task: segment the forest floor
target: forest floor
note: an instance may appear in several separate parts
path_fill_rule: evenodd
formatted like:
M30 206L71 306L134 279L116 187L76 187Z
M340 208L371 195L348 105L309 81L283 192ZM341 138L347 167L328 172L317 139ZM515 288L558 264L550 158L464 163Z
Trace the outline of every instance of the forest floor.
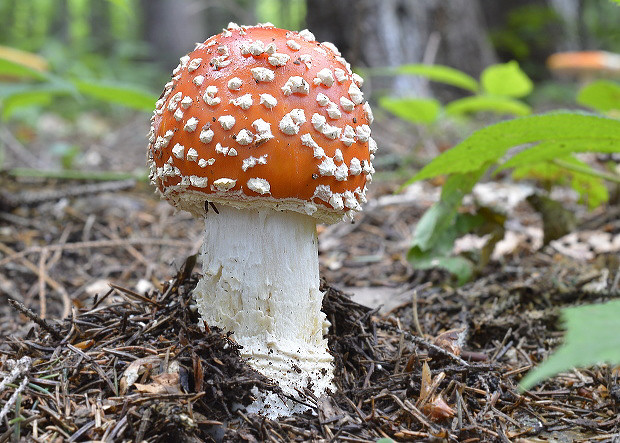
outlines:
M620 389L618 368L603 366L566 372L521 393L518 381L560 344L563 333L558 316L562 307L600 302L619 295L620 217L612 208L589 214L580 212L577 231L543 248L541 220L522 200L511 203L511 230L502 251L466 285L455 289L448 274L438 270L414 270L405 259L413 227L439 192L433 185L422 185L395 196L397 182L378 175L365 211L353 223L319 227L321 273L325 295L323 308L332 324L328 338L335 359L337 391L330 397L306 398L313 412L275 421L234 409L234 404L250 402L252 386L276 390L275 385L247 366L230 336L216 329L202 330L190 298L201 266L191 257L199 251L203 224L157 200L146 184L119 182L115 192L95 192L86 197L56 197L75 183L67 180L0 177L0 189L12 198L0 200L0 442L22 439L37 441L332 441L373 442L386 436L398 441L575 441L620 441ZM512 195L520 189L508 184L478 192L498 196L506 189ZM115 170L114 160L102 155L98 161ZM134 161L125 158L124 170L131 170ZM144 158L136 140L139 162Z

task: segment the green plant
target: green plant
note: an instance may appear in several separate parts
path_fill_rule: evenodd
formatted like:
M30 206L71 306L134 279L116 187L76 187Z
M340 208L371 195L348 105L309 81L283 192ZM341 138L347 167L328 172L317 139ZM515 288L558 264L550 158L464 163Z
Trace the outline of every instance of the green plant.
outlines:
M620 45L620 30L617 25L620 18L620 0L592 0L583 3L580 16L580 22L581 26L587 33L591 35L591 41L590 45L597 48L614 52L618 52Z
M103 80L91 79L87 80L74 76L69 73L59 73L48 70L46 62L34 67L31 60L35 55L23 52L13 52L11 60L0 55L0 79L6 79L0 82L0 120L8 120L18 111L28 108L47 108L58 111L64 101L69 100L82 110L90 98L96 104L107 104L116 105L147 112L152 110L157 96L141 87ZM80 151L79 146L73 146L54 153L62 158L63 168L71 168ZM2 147L0 145L0 166L4 157ZM94 107L89 103L89 107Z
M559 348L541 365L529 373L521 382L521 389L528 389L545 379L576 366L584 367L602 363L608 363L614 365L620 364L620 304L620 300L614 300L607 303L569 308L563 310L562 318L567 330L564 339L564 344Z
M117 105L146 112L151 111L157 97L153 94L140 87L110 83L106 81L90 80L85 80L44 70L36 69L17 60L8 60L0 56L0 78L10 79L11 81L0 82L0 120L8 120L18 111L27 108L41 108L46 107L57 110L60 101L69 99L83 108L87 99L91 99L96 103ZM62 166L66 171L73 168L75 161L82 152L78 145L60 144L51 145L52 154L60 158ZM4 157L3 146L0 144L0 167L3 163Z
M544 362L540 366L528 373L521 383L522 390L528 389L545 379L576 366L587 366L602 363L606 363L614 365L620 364L620 333L620 301L616 300L601 304L568 308L563 310L562 319L567 331L564 338L564 344L558 349ZM602 112L617 116L620 109L620 85L606 80L600 80L585 86L578 95L578 102L583 105ZM620 151L617 147L616 152Z
M36 105L40 106L49 105L56 97L72 96L76 101L88 96L104 102L118 104L135 109L147 111L151 110L156 99L156 95L134 86L95 80L84 80L67 75L62 75L48 71L37 70L19 61L0 58L0 77L4 76L12 81L0 82L0 104L2 108L2 118L6 120L12 115L15 110L23 107Z
M620 116L620 84L607 80L598 80L587 85L581 89L577 97L577 102L582 105L611 116Z
M581 152L596 152L611 153L620 151L620 121L591 114L572 112L560 112L543 115L522 117L486 127L476 132L452 149L440 155L407 182L405 186L415 181L448 174L440 200L427 211L416 226L412 246L408 253L408 259L416 268L442 267L455 275L460 285L470 279L475 269L485 267L494 247L504 236L504 216L489 208L479 208L473 214L459 212L462 199L485 174L492 169L497 173L511 168L514 179L535 179L547 189L555 185L569 185L579 194L580 200L592 209L607 201L610 197L604 181L618 182L620 178L615 173L596 170L572 155ZM481 80L483 89L498 94L518 96L530 91L531 83L518 72L516 65L495 65L484 71ZM577 102L609 116L617 115L620 106L620 84L606 80L600 80L587 85L578 93ZM474 91L479 89L477 82L459 71L444 67L419 66L403 68L403 72L419 74ZM477 258L452 254L456 239L468 233L488 235L487 243ZM389 101L392 111L397 115L407 115L409 101ZM508 150L519 145L528 147L507 158Z
M537 166L539 171L546 172L558 167L563 169L562 177L572 177L576 190L590 196L592 202L599 204L606 200L606 194L601 194L601 180L620 180L616 175L602 174L571 156L580 152L620 152L620 121L592 114L573 112L555 112L548 114L523 117L498 123L479 130L450 150L437 157L405 184L447 174L440 200L425 213L416 227L413 244L408 256L409 260L418 268L444 267L457 276L460 284L470 279L475 264L463 256L452 256L452 250L455 239L481 226L497 220L497 216L492 213L461 214L459 208L463 197L470 192L479 179L493 167L496 172L513 167L517 174L523 174L525 169ZM505 155L511 147L526 145L524 149L506 160ZM598 194L590 195L590 189L598 189Z
M26 2L18 0L4 0L0 6L0 41L0 52L0 100L2 107L2 118L6 120L18 110L27 107L51 107L52 101L54 111L68 115L79 113L85 106L106 109L106 104L111 103L142 110L152 110L154 95L149 93L146 85L150 84L158 71L149 64L135 61L143 58L146 50L139 36L138 0L109 0L105 2L89 0L66 0L56 6L47 0L34 0ZM96 99L90 103L89 98Z
M516 61L503 64L498 64L490 66L483 71L479 81L460 71L446 66L413 64L401 66L393 70L376 70L372 72L394 75L416 75L425 77L431 80L460 88L474 95L451 101L443 107L443 111L447 116L460 117L479 112L489 112L501 115L523 116L530 114L531 110L529 106L519 99L528 95L533 87L532 82L520 68ZM398 117L413 123L431 124L438 120L442 111L442 107L439 101L433 98L405 98L381 97L379 101L380 105Z
M488 126L474 133L456 146L433 160L407 183L447 174L440 199L423 216L416 227L413 244L408 257L415 266L423 268L434 266L444 267L457 276L459 283L465 282L472 274L473 264L466 256L452 256L454 240L465 233L484 228L491 234L487 249L492 249L496 241L503 236L503 220L487 208L480 208L474 214L460 213L459 208L463 197L470 192L478 180L491 170L497 172L512 168L515 178L536 176L554 183L568 179L569 184L586 199L591 208L607 201L607 190L602 181L620 183L620 175L595 170L572 155L581 152L620 153L620 120L594 114L561 111L547 114L523 117ZM620 364L620 348L618 340L620 328L620 301L614 301L599 305L568 308L561 314L567 329L565 343L542 365L524 378L522 388L527 389L544 379L575 366L585 366L600 363ZM618 84L600 80L583 88L578 97L579 103L612 116L620 107ZM524 150L507 157L508 149L521 145Z

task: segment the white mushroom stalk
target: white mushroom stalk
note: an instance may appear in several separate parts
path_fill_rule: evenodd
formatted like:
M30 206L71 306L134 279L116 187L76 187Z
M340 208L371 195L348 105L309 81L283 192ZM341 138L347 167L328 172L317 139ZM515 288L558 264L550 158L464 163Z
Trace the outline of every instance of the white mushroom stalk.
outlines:
M219 215L211 210L205 219L205 236L202 250L203 275L194 292L200 314L207 323L234 332L233 339L243 346L240 352L256 370L279 383L283 393L296 398L307 387L318 397L332 389L333 357L329 354L325 337L329 324L321 308L323 295L319 290L319 275L316 221L313 217L293 212L281 212L266 208L255 210L240 209L218 204ZM258 393L258 400L247 410L271 416L288 415L308 409L302 404L274 394Z
M316 228L316 222L331 223L352 219L361 208L374 170L372 163L377 146L371 135L372 112L363 95L361 80L331 42L318 43L309 31L296 32L279 29L270 24L247 27L231 24L225 31L208 39L181 59L170 82L166 84L151 119L148 160L151 181L161 195L175 206L206 220L203 254L203 277L194 292L200 312L206 323L230 331L250 365L277 383L286 396L255 391L257 401L246 409L272 417L289 415L308 409L301 401L306 388L318 398L333 391L333 362L325 337L329 326L321 309ZM220 210L205 213L211 203Z

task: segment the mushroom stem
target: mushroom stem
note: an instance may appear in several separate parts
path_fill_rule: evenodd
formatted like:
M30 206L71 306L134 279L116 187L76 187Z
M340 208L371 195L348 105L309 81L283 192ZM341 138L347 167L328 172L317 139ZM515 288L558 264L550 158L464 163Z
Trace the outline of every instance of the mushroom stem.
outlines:
M211 213L206 217L204 242L202 250L203 275L194 292L200 314L207 324L217 326L234 333L233 338L242 346L241 353L255 369L277 382L285 394L299 398L298 392L308 387L318 397L333 387L333 359L328 351L325 336L329 325L321 308L323 295L319 290L318 245L315 219L306 215L288 211L282 212L267 208L248 210L219 205L219 214ZM249 407L249 411L275 416L290 415L308 408L291 400L284 402L272 394L259 393L257 402Z

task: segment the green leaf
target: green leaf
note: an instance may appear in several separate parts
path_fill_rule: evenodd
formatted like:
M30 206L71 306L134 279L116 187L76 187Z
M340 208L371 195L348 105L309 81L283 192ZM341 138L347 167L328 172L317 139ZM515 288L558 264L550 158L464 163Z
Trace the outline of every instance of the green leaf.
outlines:
M559 185L566 184L570 185L578 194L580 203L586 203L591 210L603 203L609 200L609 193L604 181L590 165L570 155L560 158L555 158L554 160L561 160L563 164L573 165L578 167L584 172L580 172L574 169L570 169L554 163L548 162L527 163L520 166L513 171L512 175L515 179L532 178L543 181L551 182ZM591 174L586 172L591 170Z
M558 349L540 366L527 374L521 382L521 388L525 390L530 388L545 379L575 367L586 367L602 363L616 365L620 364L620 300L616 300L601 304L567 308L562 311L562 318L566 327L564 344Z
M483 112L492 112L498 114L507 114L517 116L523 116L531 114L531 108L523 102L504 96L479 95L455 100L446 105L446 113L450 115L465 115L470 113Z
M434 122L438 118L440 110L440 103L434 99L400 99L388 97L381 97L379 101L381 106L398 117L413 123L420 124L429 124Z
M460 256L447 256L434 254L432 251L421 251L417 248L412 248L407 255L407 259L415 269L420 269L441 268L445 269L457 278L457 285L462 285L470 279L473 273L473 264L465 258Z
M518 153L504 163L498 168L498 172L509 168L518 167L565 157L569 154L573 153L588 152L611 153L620 152L620 135L607 134L599 136L594 135L563 139L545 141ZM620 121L618 125L620 131Z
M50 104L55 93L53 91L45 90L30 90L15 94L7 98L2 100L2 120L8 120L17 109L32 106L42 106Z
M579 196L579 202L587 205L589 209L593 210L609 200L609 193L606 185L603 179L594 175L594 169L586 163L572 157L569 157L563 160L568 160L573 163L580 166L584 169L588 169L592 170L593 174L584 174L573 171L570 172L571 178L570 184L572 189L576 191Z
M138 110L151 111L154 107L158 96L134 87L126 86L113 85L106 83L94 81L87 81L75 80L74 84L82 94L87 95L106 102L118 104Z
M486 241L480 249L476 250L471 249L464 253L468 254L470 260L475 255L475 265L476 269L482 269L490 262L496 245L504 238L506 231L505 225L507 217L505 213L501 210L486 206L477 206L476 215L480 222L471 232L480 237L486 237Z
M435 267L445 268L449 273L456 277L458 286L462 286L470 280L473 274L474 267L472 262L465 258L460 256L456 256L452 257L439 257L433 261Z
M63 168L69 170L73 168L75 161L82 152L79 145L71 144L63 142L56 142L50 146L49 151L56 157L60 158L61 164Z
M593 82L581 89L577 97L577 102L582 105L603 113L613 110L620 110L620 84L607 80L599 80L594 82Z
M504 64L498 64L487 67L481 74L481 81L483 88L488 94L512 97L523 97L529 94L533 88L533 83L529 78L520 68L516 61L512 61Z
M38 70L32 68L28 66L6 59L0 58L0 76L6 76L39 80L43 80L46 78L46 74Z
M399 66L395 72L399 74L416 75L425 77L431 80L454 86L474 92L474 93L478 91L479 87L478 83L475 79L461 71L447 66L439 65L411 64Z
M44 83L36 85L20 85L17 87L3 90L0 94L0 103L2 106L2 119L8 119L13 113L17 109L30 106L41 106L51 104L54 97L71 94L73 90L65 84L61 83Z
M417 224L414 232L413 247L417 246L424 250L435 248L438 243L438 238L454 221L457 215L457 210L464 196L469 193L480 177L480 173L476 174L456 174L449 176L442 188L442 193L439 201L432 205L430 209L426 211Z
M498 161L512 147L530 143L541 143L536 150L541 146L568 144L572 147L582 146L585 141L598 152L614 152L620 149L620 121L591 114L571 112L556 112L550 114L522 117L488 126L477 131L453 148L437 157L414 176L408 183L444 174L465 173L478 170ZM575 150L563 153L562 157Z
M394 441L390 438L381 438L377 440L376 439L376 443L394 443Z
M407 258L414 267L420 269L425 269L433 267L442 267L457 277L459 286L471 278L473 270L473 264L464 258L451 256L455 240L484 222L483 218L477 215L459 214L457 210L464 196L469 193L482 174L482 170L472 174L456 174L449 176L442 189L442 194L439 201L426 211L416 226L412 246L408 252Z
M456 208L452 205L440 200L431 206L423 215L418 222L415 229L413 243L413 247L418 247L422 251L430 250L437 242L437 236L451 224L456 214Z

